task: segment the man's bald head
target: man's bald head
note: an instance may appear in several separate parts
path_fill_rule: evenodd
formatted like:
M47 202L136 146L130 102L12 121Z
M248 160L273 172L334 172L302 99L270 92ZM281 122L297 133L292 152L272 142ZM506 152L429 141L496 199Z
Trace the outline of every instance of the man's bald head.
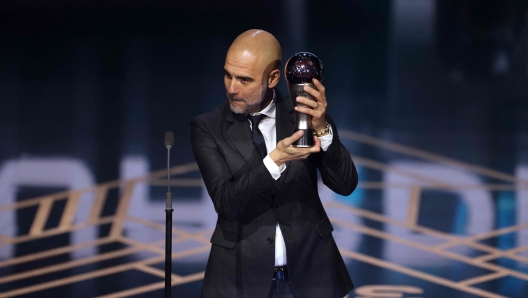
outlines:
M245 56L249 55L255 57L256 67L264 71L269 73L271 70L279 68L282 60L282 53L280 45L277 39L273 35L266 31L257 29L251 29L240 34L233 42L228 51L226 58L230 57L231 58L239 56Z
M234 113L243 114L254 113L260 111L264 108L272 101L273 95L272 89L277 85L280 77L280 67L282 55L280 45L276 38L268 32L261 30L248 30L237 37L230 47L227 53L224 66L224 82L231 109Z

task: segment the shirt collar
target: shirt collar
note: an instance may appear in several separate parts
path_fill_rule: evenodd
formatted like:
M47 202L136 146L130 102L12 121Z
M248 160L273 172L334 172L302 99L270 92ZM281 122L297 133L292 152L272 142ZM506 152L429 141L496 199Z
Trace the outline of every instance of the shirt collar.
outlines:
M266 116L271 118L275 118L276 112L276 103L275 105L276 94L274 89L272 89L273 91L273 95L272 100L264 109L257 113L255 113L249 114L253 116L261 114L266 115Z

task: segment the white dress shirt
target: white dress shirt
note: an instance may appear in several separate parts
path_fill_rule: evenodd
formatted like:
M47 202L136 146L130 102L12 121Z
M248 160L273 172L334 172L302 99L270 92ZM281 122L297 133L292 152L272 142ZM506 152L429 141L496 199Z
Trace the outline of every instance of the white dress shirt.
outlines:
M268 154L275 149L277 141L276 138L276 116L275 91L273 91L273 98L270 104L260 112L252 115L263 114L267 116L262 119L258 126L264 137L268 155L263 160L264 164L274 179L276 180L280 178L281 174L286 168L285 164L279 165L278 167ZM287 264L286 256L286 249L284 239L277 221L276 231L275 248L275 266L282 266ZM330 126L329 133L325 136L319 137L321 144L321 150L326 151L332 142L332 130ZM252 125L250 120L248 120L251 128Z

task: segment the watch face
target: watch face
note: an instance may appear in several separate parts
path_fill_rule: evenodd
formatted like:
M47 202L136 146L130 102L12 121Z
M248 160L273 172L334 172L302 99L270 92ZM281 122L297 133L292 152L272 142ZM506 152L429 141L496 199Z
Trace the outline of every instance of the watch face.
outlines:
M323 65L320 59L315 55L311 53L307 52L300 52L290 57L286 64L285 69L285 75L288 82L294 84L311 83L313 78L322 81L323 77Z

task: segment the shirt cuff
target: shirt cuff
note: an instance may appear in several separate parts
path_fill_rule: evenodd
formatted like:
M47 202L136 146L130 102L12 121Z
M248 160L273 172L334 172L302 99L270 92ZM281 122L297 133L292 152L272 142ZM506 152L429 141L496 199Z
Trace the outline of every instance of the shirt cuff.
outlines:
M263 160L265 167L267 168L271 175L273 179L277 180L280 178L281 174L286 168L286 164L282 164L279 166L275 165L277 164L270 158L269 153Z
M329 130L328 134L324 136L318 137L321 142L321 148L323 151L327 151L328 147L332 144L333 135L332 128L333 127L329 126Z

